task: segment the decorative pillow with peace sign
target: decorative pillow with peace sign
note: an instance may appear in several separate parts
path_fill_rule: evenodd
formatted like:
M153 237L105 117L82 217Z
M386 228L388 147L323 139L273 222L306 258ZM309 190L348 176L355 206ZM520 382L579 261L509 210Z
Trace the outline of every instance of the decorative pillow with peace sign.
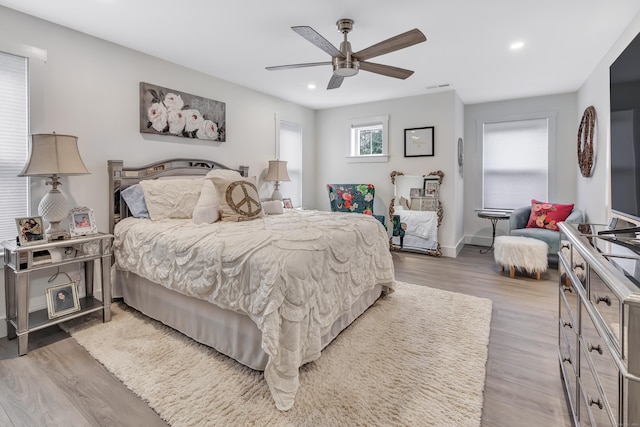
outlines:
M221 220L235 222L256 219L265 215L260 202L260 197L255 182L254 178L231 179L219 177L213 177L209 178L213 183L217 192L220 204Z

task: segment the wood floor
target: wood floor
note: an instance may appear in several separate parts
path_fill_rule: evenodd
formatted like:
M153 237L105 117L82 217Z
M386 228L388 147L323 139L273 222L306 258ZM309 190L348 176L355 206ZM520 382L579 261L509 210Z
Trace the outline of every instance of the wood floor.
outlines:
M410 253L393 253L397 280L488 298L494 301L482 420L482 426L542 426L571 426L562 388L556 352L557 332L557 271L552 269L543 274L540 281L518 273L513 280L494 263L492 253L480 254L478 247L466 245L458 258L436 258ZM167 426L142 400L128 390L57 326L30 335L29 354L18 358L16 340L0 339L0 426Z

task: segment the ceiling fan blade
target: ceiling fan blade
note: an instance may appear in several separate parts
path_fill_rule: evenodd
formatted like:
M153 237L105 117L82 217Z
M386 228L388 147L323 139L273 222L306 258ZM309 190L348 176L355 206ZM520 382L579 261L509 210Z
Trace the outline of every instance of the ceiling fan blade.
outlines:
M382 64L373 63L364 61L360 61L359 66L361 70L363 70L383 75L400 79L405 79L412 75L414 71Z
M344 58L344 54L312 28L308 26L295 26L290 28L291 29L333 57L337 57Z
M345 77L337 76L333 73L332 76L328 84L327 89L328 90L338 88L340 87Z
M353 54L351 55L360 61L364 61L368 59L401 49L426 41L426 38L422 32L416 28L378 43Z
M285 65L277 66L273 66L265 67L266 69L271 71L276 70L291 69L309 67L326 65L330 65L333 63L329 61L325 62L306 63L296 64Z

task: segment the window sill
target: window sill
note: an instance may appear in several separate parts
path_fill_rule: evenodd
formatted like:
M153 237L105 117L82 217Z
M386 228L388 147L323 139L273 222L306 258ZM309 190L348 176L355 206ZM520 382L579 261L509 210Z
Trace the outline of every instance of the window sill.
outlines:
M389 155L381 155L379 156L346 156L347 163L374 163L389 162Z

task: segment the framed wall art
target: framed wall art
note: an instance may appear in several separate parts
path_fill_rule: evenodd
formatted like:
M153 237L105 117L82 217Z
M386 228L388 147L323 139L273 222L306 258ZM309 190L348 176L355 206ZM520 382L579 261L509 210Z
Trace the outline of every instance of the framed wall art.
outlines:
M434 156L434 127L422 127L420 128L410 128L404 130L404 157Z
M73 237L88 235L97 234L97 227L94 215L93 209L82 207L76 207L71 210L68 215L70 236Z
M226 142L226 103L147 83L140 82L140 133L146 133L164 135L169 135L206 141Z

